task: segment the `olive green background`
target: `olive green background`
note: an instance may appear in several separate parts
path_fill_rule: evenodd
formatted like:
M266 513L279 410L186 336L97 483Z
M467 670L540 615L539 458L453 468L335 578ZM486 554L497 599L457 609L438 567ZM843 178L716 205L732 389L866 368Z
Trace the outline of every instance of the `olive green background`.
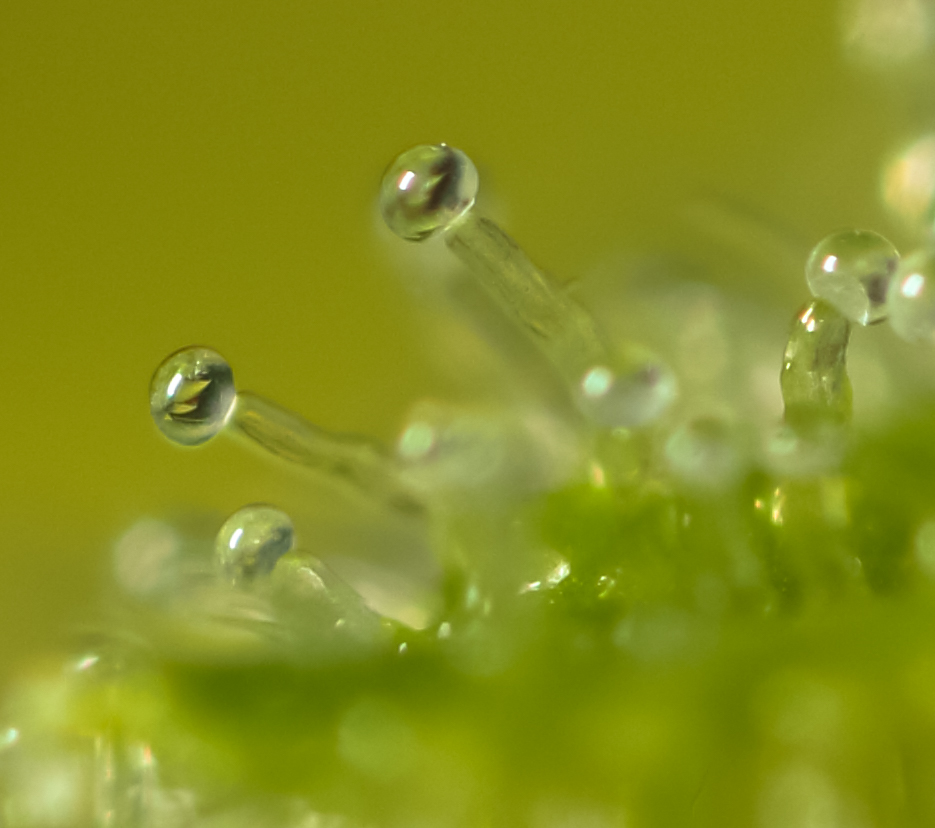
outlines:
M222 515L251 500L275 499L294 511L316 493L223 442L194 452L175 449L159 437L148 416L147 387L152 369L170 351L193 342L213 346L230 359L240 386L263 392L323 426L393 438L408 405L425 394L446 395L449 384L425 353L392 245L378 230L373 203L382 170L396 154L414 143L446 141L467 151L481 168L482 185L533 258L565 277L580 278L615 254L703 248L685 210L699 199L724 199L775 219L801 254L830 229L883 222L876 194L881 153L907 134L912 121L882 82L842 61L836 4L827 0L679 0L663 3L600 2L340 3L252 0L71 3L11 0L0 5L0 401L1 674L66 641L63 634L95 607L115 538L141 516L172 514L178 507ZM806 292L800 275L766 269L743 288L794 309Z

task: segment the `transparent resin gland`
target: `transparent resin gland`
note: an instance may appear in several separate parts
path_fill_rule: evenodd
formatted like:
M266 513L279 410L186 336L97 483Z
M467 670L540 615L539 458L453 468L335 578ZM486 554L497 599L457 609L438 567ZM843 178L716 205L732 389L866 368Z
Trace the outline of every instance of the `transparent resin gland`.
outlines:
M912 254L902 261L890 286L888 301L890 312L889 322L897 334L903 339L909 341L926 341L935 342L935 249L927 248Z
M232 371L226 360L215 351L202 347L189 347L173 353L156 370L150 383L150 412L158 428L171 441L184 446L199 445L209 440L222 430L235 407L236 395Z
M218 533L215 545L216 558L226 577L234 583L248 582L272 572L280 558L292 549L294 542L294 531L292 522L288 515L274 507L262 504L254 504L242 508L229 517Z
M294 653L319 663L349 658L360 659L367 651L384 649L389 643L393 628L392 622L370 608L359 593L325 563L310 555L294 551L281 559L264 586L276 609L276 613L289 630Z
M414 407L397 445L397 454L405 479L430 502L498 501L526 496L529 492L547 490L571 478L580 461L577 437L566 430L556 421L537 411L511 414L482 408L472 409L425 400Z
M389 228L400 237L413 241L423 240L449 227L473 205L478 188L478 174L472 162L464 153L445 144L418 146L399 155L385 173L381 187L380 206L382 215Z
M249 392L240 392L231 421L231 431L268 456L275 457L327 480L335 486L349 488L375 504L381 504L398 513L421 518L425 506L401 478L399 467L381 444L362 436L329 433L270 401Z
M667 365L649 352L637 349L610 365L598 365L589 369L580 381L577 397L578 407L595 424L609 428L631 428L647 425L660 417L677 397L678 387L675 376Z
M593 370L610 370L614 357L591 314L571 298L562 285L536 266L517 243L492 221L471 208L478 184L476 170L464 154L443 145L436 147L418 147L400 156L385 175L380 196L384 218L392 230L406 239L419 240L443 229L445 245L466 267L513 323L535 344L575 395L584 376ZM644 398L647 384L654 385L652 373L638 377L630 371L611 371L618 379L594 395L585 387L583 413L598 425L618 426L634 420L642 423L653 416L618 412L639 404L637 397Z
M846 353L851 323L829 303L819 299L806 305L794 318L784 356L780 378L785 422L793 427L814 425L820 422L846 423L850 420L852 407L852 392L846 369Z
M899 253L888 240L874 232L859 230L837 232L825 238L814 248L806 265L806 279L813 295L828 302L850 321L865 325L882 321L887 315L887 299L888 287L899 262Z
M568 382L576 383L588 368L609 361L610 354L596 323L588 311L572 299L556 280L536 266L526 255L517 243L493 222L473 210L445 234L445 243L455 256L461 260L504 312L535 344Z

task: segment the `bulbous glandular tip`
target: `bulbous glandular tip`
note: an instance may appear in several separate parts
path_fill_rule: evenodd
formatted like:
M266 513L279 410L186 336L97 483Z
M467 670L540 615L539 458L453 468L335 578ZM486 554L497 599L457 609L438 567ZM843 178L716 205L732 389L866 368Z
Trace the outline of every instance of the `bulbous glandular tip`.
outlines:
M624 358L616 361L613 366L601 365L590 368L581 379L576 396L579 407L592 422L606 428L631 428L644 426L658 419L669 407L677 395L678 385L675 376L665 363L648 352L633 351Z
M253 504L242 508L229 517L218 532L215 545L216 559L226 577L235 584L270 574L281 557L291 551L294 541L294 531L292 521L288 515L274 507L263 504Z
M935 342L935 249L926 247L917 251L902 261L890 285L888 300L890 311L889 323L899 337L907 341L922 341Z
M396 235L411 241L423 240L451 226L473 205L479 185L477 169L465 153L444 144L417 146L398 156L384 174L380 195L380 210L387 225Z
M236 395L232 371L225 359L215 351L201 347L188 347L171 354L156 370L150 383L150 412L158 428L171 441L184 446L200 445L215 436L224 427L234 408Z
M826 301L833 306L849 321L864 325L880 322L887 317L887 293L891 279L899 263L899 254L889 241L877 233L861 230L849 230L835 233L825 238L814 248L806 265L806 278L813 296Z

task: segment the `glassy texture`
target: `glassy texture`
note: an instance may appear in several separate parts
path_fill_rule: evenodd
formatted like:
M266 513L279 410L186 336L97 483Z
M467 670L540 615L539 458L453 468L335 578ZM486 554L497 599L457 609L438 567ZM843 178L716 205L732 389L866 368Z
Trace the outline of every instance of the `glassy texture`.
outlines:
M632 428L649 424L662 415L676 398L678 389L676 378L666 364L656 356L642 349L632 349L613 364L601 364L587 370L579 384L577 398L579 406L594 423L609 428Z
M189 347L173 353L156 370L150 383L150 412L158 428L171 441L184 446L199 445L209 440L221 431L232 412L236 399L232 370L224 358L215 351L201 347Z
M568 478L581 458L575 434L539 412L531 412L524 417L486 410L471 411L461 407L425 401L415 407L397 443L397 456L406 479L433 504L464 506L465 501L499 501L526 496L532 491L545 490Z
M338 486L348 488L374 503L404 514L419 516L423 511L423 505L401 478L399 470L394 461L378 442L361 436L329 433L317 427L303 418L255 394L244 392L239 395L232 421L233 431L267 454L320 476Z
M895 332L903 339L910 341L935 341L935 263L935 249L925 248L905 258L898 269L889 290L888 301L890 312L889 321Z
M935 828L935 341L907 345L879 324L848 337L849 326L880 319L881 280L852 234L836 235L816 261L816 297L803 279L810 248L832 229L883 219L872 188L891 137L929 135L935 91L935 0L830 0L601 3L429 4L408 11L393 3L7 3L0 12L0 107L3 142L0 271L6 278L4 610L0 703L0 827L37 828ZM192 445L223 423L216 451L175 450L146 422L142 391L161 358L186 341L254 354L254 379L275 397L309 401L293 413L244 390L246 365L224 383L189 368L162 379L157 412ZM891 204L906 253L933 236L928 143L907 154ZM380 178L408 136L445 129L502 178L497 215L516 215L516 241L484 215L474 167L454 148L421 147ZM856 52L887 71L867 83L836 60L835 19ZM929 266L907 273L902 290L925 297ZM348 432L403 433L396 450ZM141 366L132 363L166 336L182 338ZM233 455L233 442L259 450L267 466ZM75 641L85 624L119 640ZM858 395L850 429L848 372Z
M865 325L881 321L887 316L886 301L889 284L899 262L898 252L888 240L873 231L849 230L829 235L814 248L806 265L806 279L814 297L826 300L850 321Z
M451 226L473 205L478 187L478 175L473 163L464 153L445 144L417 146L398 156L385 173L381 187L380 202L381 213L388 227L398 236L411 241L423 240Z
M852 404L851 386L846 369L846 352L850 331L850 323L829 303L819 299L808 304L795 318L785 351L780 379L784 406L784 419L791 426L809 426L821 423L845 423L850 419Z
M385 655L391 651L395 657L394 635L395 624L370 608L361 595L326 563L309 554L293 551L282 558L268 579L264 579L260 589L271 601L293 657L319 668L324 665L360 661L370 655Z
M445 236L447 246L468 268L501 307L532 339L566 378L573 381L580 377L586 367L607 359L607 349L590 314L565 293L549 275L539 269L513 240L493 222L472 212Z
M538 268L506 233L493 222L477 214L457 192L463 180L471 182L470 203L477 185L476 170L464 154L442 145L438 147L418 147L400 156L387 173L382 184L381 202L384 218L392 230L404 238L416 241L444 228L446 245L460 259L511 320L533 341L567 383L584 414L598 426L611 428L641 426L655 419L674 397L675 385L673 374L657 360L636 358L617 365L592 316L568 295L550 276ZM453 219L456 209L439 210L438 204L466 205ZM471 179L463 178L461 157L470 167Z
M235 583L248 582L272 572L280 558L292 549L294 542L294 531L292 521L288 515L274 507L262 504L254 504L242 508L229 517L218 533L215 546L216 558L226 578Z

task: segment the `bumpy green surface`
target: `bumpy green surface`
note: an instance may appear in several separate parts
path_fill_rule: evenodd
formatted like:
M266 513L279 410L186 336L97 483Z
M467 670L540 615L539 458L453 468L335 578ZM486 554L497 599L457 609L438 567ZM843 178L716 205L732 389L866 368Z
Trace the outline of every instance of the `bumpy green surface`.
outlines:
M935 411L928 408L880 433L857 437L840 473L788 481L754 470L719 494L684 491L640 465L629 485L575 485L497 514L473 514L453 523L461 540L512 534L530 548L547 547L567 561L567 569L532 582L515 582L503 562L471 565L449 577L447 627L414 632L397 625L359 643L323 625L319 634L333 644L309 658L290 646L271 645L234 658L181 657L170 648L142 652L135 661L113 656L68 681L68 704L56 736L71 747L104 735L116 748L146 742L160 762L160 791L190 789L198 793L199 825L306 825L305 803L318 814L341 814L346 825L607 826L919 826L935 823L935 643L935 590L913 538L935 507ZM139 776L129 765L117 779L129 789ZM123 824L154 825L153 817L125 816ZM56 824L19 819L9 805L10 824Z

